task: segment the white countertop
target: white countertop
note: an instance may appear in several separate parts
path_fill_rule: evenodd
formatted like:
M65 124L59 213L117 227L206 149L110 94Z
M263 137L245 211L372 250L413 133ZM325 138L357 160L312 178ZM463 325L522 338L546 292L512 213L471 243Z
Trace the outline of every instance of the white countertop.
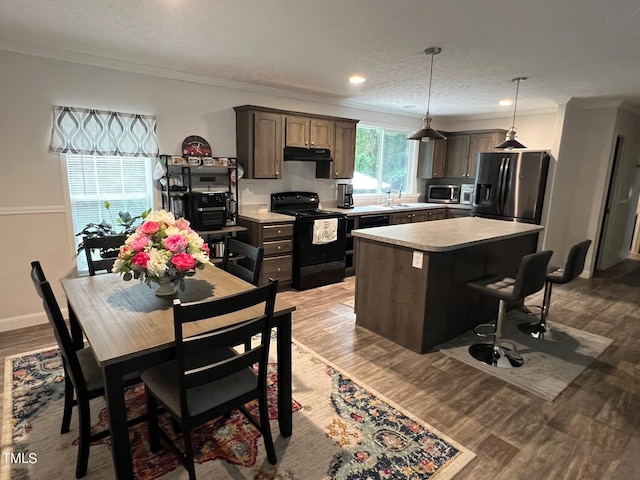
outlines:
M293 222L296 218L292 216L275 213L268 211L240 211L238 218L250 221L260 223L287 222Z
M544 226L475 217L465 217L427 222L412 223L355 230L351 231L353 236L428 252L441 252L459 249L474 245L520 236L542 231Z

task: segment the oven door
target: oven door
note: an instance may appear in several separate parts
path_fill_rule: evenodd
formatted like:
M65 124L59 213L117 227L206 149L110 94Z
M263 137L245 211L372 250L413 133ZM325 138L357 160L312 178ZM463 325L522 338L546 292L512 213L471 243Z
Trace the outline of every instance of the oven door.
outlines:
M313 244L314 232L314 219L310 218L298 219L295 223L294 246L294 262L300 267L320 264L332 262L344 262L345 258L346 244L346 226L347 222L345 216L337 218L338 225L336 240L327 243L317 244ZM323 220L328 217L322 217Z

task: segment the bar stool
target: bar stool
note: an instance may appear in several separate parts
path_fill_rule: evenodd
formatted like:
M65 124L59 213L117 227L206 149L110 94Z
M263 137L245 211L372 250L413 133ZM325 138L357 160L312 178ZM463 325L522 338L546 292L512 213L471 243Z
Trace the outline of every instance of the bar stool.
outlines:
M568 255L564 268L550 267L547 272L542 306L535 306L541 310L539 322L523 322L517 326L524 333L528 334L537 339L543 339L545 332L549 329L546 320L548 315L553 284L567 284L581 274L584 268L586 256L592 240L587 239L572 246Z
M502 337L502 327L506 311L507 303L522 300L527 296L537 292L543 288L548 264L553 252L548 250L527 255L522 258L517 271L515 279L508 277L489 275L468 282L467 286L485 295L499 298L499 310L494 332L488 335L494 337L493 343L480 343L472 344L469 348L469 352L475 359L494 367L506 368L523 366L524 358L517 352L504 346L501 341Z

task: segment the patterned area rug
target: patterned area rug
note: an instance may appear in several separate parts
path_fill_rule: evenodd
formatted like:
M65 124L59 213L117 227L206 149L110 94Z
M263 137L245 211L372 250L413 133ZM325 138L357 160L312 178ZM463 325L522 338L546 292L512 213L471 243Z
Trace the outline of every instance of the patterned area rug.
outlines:
M551 332L546 332L544 340L537 340L521 332L516 326L520 323L533 321L532 317L521 311L513 310L507 313L503 326L503 340L510 349L513 344L517 352L521 354L526 362L520 368L494 368L474 359L467 350L470 344L480 342L489 342L489 339L482 339L476 336L472 330L450 341L435 347L445 354L541 397L551 402L574 380L612 343L611 339L559 324L550 321Z
M473 453L338 369L305 347L293 342L294 397L294 433L289 439L279 436L276 408L270 407L278 464L273 466L267 462L262 438L238 411L229 419L216 419L200 429L194 441L197 456L196 472L199 478L234 479L430 479L449 480L475 457ZM13 462L0 462L0 479L7 480L74 479L77 450L77 414L74 410L71 432L62 436L59 432L62 413L64 379L58 349L52 349L6 358L2 447L3 454L13 453ZM153 454L148 450L146 424L141 424L129 430L136 478L148 480L159 478L163 480L186 479L188 475L168 450ZM87 480L114 478L108 438L91 446ZM142 386L127 391L127 403L133 415L145 408ZM92 401L93 428L101 429L107 422L103 399ZM272 396L276 391L275 363L270 374L270 389Z

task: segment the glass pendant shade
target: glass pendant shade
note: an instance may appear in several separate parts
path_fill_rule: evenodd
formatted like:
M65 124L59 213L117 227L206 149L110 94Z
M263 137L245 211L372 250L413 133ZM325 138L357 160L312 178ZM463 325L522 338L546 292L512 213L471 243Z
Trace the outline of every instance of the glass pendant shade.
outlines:
M429 78L428 101L427 109L425 117L423 119L423 127L407 138L410 140L427 141L431 139L446 139L446 136L436 130L431 128L430 125L431 118L429 114L431 91L431 84L433 68L433 59L435 54L439 54L441 52L441 48L437 47L430 47L425 50L425 55L431 55L431 66Z
M528 77L517 77L512 79L513 82L517 82L512 123L511 127L507 132L505 141L495 147L497 149L522 149L527 147L522 144L515 139L516 135L515 120L519 87L520 80L526 80Z

